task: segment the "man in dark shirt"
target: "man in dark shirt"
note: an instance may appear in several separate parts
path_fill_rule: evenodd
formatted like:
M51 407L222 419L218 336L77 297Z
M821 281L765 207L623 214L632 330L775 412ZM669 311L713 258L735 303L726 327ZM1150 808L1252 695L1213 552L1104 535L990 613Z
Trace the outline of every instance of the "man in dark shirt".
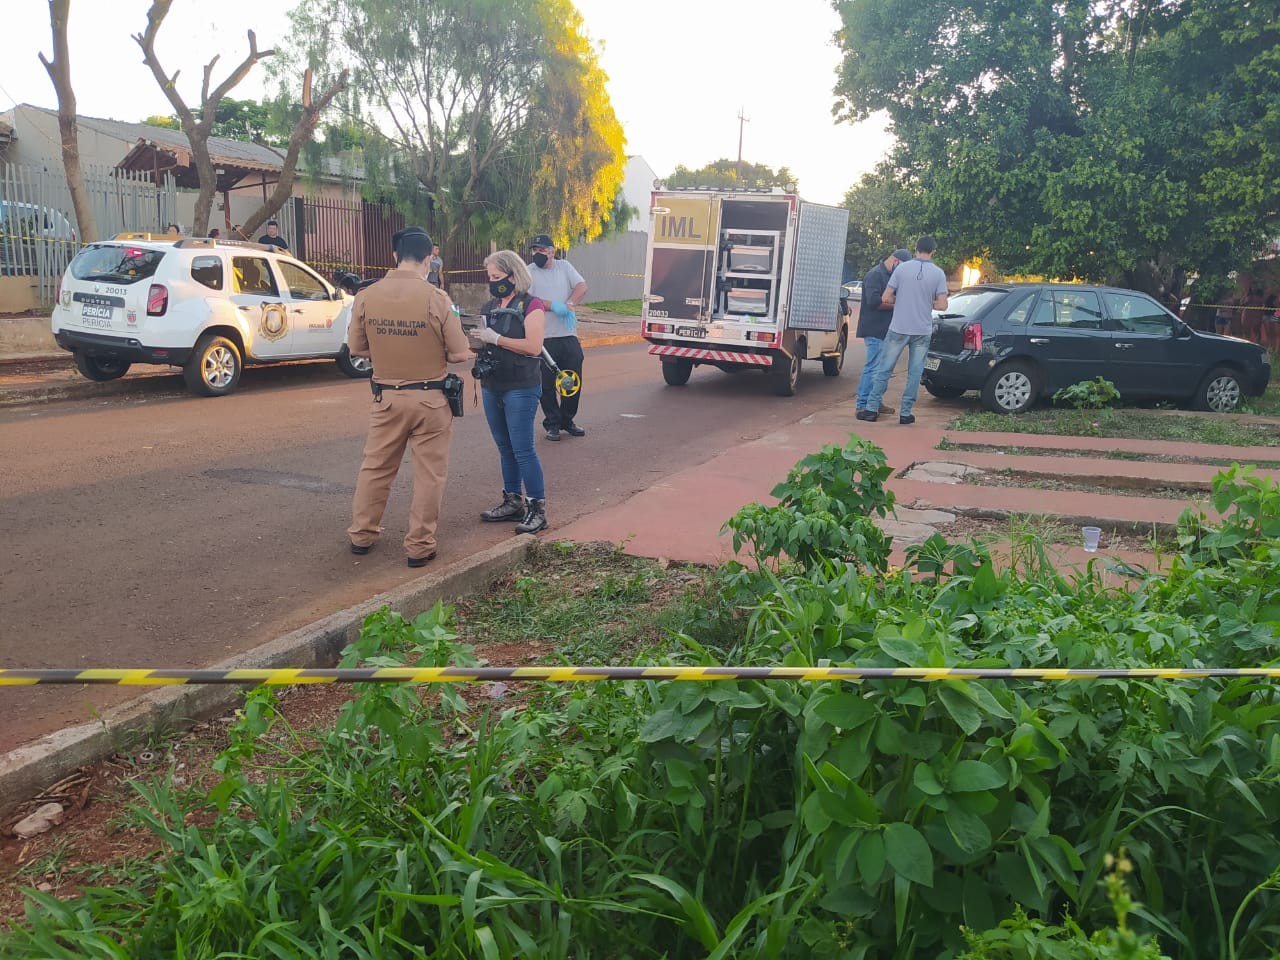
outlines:
M279 235L279 230L278 221L272 219L267 222L266 233L257 239L257 243L272 246L283 252L288 252L289 248L288 244L283 237Z
M883 295L893 271L901 262L911 259L910 251L899 247L869 271L864 278L856 337L865 341L866 355L863 370L858 382L856 397L856 413L865 410L874 380L874 375L892 315L892 306L882 304ZM897 412L891 407L881 405L878 412L888 415Z

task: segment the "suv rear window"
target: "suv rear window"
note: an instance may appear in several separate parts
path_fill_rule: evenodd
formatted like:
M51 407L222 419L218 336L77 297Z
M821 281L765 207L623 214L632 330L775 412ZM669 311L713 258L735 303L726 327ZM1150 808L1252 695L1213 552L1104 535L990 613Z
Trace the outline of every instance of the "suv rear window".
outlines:
M165 255L164 251L148 249L120 244L95 244L84 249L70 264L71 274L78 280L103 281L127 285L152 277Z

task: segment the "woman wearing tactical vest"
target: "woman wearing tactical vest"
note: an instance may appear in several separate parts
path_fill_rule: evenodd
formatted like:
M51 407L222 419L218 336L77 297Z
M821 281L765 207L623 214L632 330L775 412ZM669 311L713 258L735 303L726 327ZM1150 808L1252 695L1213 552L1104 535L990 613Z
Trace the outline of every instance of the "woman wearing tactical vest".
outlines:
M484 259L492 299L480 309L486 323L472 335L485 345L473 368L473 375L481 381L486 420L500 455L504 497L499 505L481 514L482 520L492 522L516 520L516 532L534 533L546 528L544 473L534 445L534 421L542 391L541 361L545 324L544 303L528 294L532 279L523 260L513 251L501 250Z

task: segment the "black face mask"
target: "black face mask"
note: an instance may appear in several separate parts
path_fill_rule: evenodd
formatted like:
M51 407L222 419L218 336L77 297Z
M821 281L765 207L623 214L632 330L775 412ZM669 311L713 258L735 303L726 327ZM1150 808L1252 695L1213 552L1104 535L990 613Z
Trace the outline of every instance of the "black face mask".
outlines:
M538 252L533 255L533 261L536 266L543 269L546 265L549 259L548 255L544 253Z
M498 280L490 280L488 284L488 289L492 296L499 298L505 298L511 295L515 289L512 279L509 276Z

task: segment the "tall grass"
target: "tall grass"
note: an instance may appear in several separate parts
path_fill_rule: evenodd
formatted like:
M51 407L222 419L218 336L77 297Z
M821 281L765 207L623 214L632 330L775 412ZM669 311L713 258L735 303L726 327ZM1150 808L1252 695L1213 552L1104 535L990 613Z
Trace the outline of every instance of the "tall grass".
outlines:
M159 783L139 789L145 815L169 852L157 871L66 903L33 894L27 926L0 940L3 957L203 957L872 958L1159 958L1162 944L1182 958L1267 957L1280 932L1280 708L1274 685L1252 677L1190 683L1120 680L1020 684L886 680L843 685L751 682L549 685L502 693L370 686L348 705L333 730L305 734L290 727L266 690L251 694L218 765L223 782L206 796ZM1061 666L1243 666L1276 661L1280 605L1280 489L1242 470L1218 478L1214 499L1235 508L1220 527L1188 513L1168 575L1115 591L1091 573L1070 581L1034 552L1001 573L981 546L933 539L913 550L903 570L887 569L887 542L834 535L830 497L804 493L835 470L869 511L884 506L879 450L862 444L805 458L777 509L822 511L821 535L841 557L810 551L798 562L780 552L790 541L784 514L747 510L732 525L762 564L687 581L662 617L675 632L644 633L660 572L639 565L574 576L565 555L468 610L508 636L590 633L592 609L631 636L620 657L650 663ZM371 618L347 662L467 663L474 651L459 641L450 612L441 606L409 622L385 611ZM609 655L602 633L579 653Z

